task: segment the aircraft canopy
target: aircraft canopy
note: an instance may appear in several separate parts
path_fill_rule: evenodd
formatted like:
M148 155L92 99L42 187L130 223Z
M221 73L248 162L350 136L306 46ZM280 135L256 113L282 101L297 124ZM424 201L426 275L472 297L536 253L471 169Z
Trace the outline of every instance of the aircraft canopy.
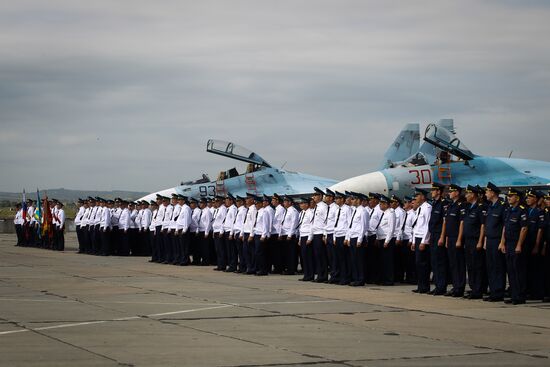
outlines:
M223 156L237 160L246 162L267 167L271 167L272 166L261 157L257 154L243 147L233 143L225 141L220 140L210 139L207 143L207 152Z
M426 129L425 133L424 140L446 152L465 160L472 160L475 156L460 140L456 135L444 127L433 124L429 124Z

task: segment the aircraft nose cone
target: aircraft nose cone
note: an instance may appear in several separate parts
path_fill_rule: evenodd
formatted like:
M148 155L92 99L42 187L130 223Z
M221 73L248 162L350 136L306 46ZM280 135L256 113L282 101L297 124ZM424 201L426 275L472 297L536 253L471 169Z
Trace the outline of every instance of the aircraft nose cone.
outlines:
M335 190L340 192L351 191L366 194L370 192L385 194L388 194L388 185L385 177L382 173L378 171L362 175L347 179L336 184L330 187L331 190Z

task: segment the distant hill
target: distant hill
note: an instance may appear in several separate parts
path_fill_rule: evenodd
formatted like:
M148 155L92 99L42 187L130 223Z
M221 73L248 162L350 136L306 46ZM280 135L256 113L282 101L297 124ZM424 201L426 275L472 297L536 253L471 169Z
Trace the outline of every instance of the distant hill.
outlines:
M135 200L150 193L147 192L139 192L118 190L110 191L99 191L73 190L61 188L55 189L40 190L40 194L42 198L46 192L49 198L54 198L63 202L68 203L77 201L80 198L85 198L89 196L95 197L97 196L108 199L113 199L117 197L129 200ZM20 201L22 197L22 193L0 192L0 201L5 201L16 202ZM26 192L27 198L36 199L36 191Z

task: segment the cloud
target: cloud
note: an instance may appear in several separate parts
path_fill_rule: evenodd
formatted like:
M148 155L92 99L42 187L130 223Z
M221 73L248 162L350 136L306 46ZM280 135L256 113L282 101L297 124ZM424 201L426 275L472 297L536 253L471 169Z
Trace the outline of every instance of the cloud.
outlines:
M19 1L0 5L0 163L3 171L0 190L18 190L24 186L154 191L207 172L211 175L236 163L204 152L208 138L229 139L256 151L272 164L316 175L341 179L374 169L402 126L409 122L427 123L446 117L453 117L459 134L472 151L489 155L507 155L511 149L516 157L547 160L550 110L550 49L543 46L550 31L550 9L545 2L453 1L387 2L369 1L169 1L161 3L96 1L92 3Z

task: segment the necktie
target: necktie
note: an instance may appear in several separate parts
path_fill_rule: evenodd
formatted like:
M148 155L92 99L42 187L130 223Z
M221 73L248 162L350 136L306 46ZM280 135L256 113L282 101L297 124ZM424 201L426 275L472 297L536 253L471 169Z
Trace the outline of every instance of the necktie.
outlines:
M317 205L314 210L312 218L310 223L314 221L317 208Z
M353 220L355 216L357 209L356 207L354 210L354 212L351 219L350 223L349 228L352 228Z
M296 230L300 227L302 223L305 216L305 211L302 211L300 214L300 220L296 228L294 229Z
M281 226L284 224L288 210L286 209L285 208L285 213L283 217L283 219L281 223Z
M376 229L378 229L384 216L385 212L383 212L376 227Z
M418 221L421 211L421 207L419 207L418 210L418 212L415 220L412 226L414 228L416 225Z
M327 223L329 214L330 212L330 205L327 210L327 214L325 220L325 224Z
M337 214L337 218L335 224L335 228L336 228L339 222L339 219L341 211L341 207L340 206Z
M405 228L408 215L408 212L406 212L406 213L402 227L402 232Z

